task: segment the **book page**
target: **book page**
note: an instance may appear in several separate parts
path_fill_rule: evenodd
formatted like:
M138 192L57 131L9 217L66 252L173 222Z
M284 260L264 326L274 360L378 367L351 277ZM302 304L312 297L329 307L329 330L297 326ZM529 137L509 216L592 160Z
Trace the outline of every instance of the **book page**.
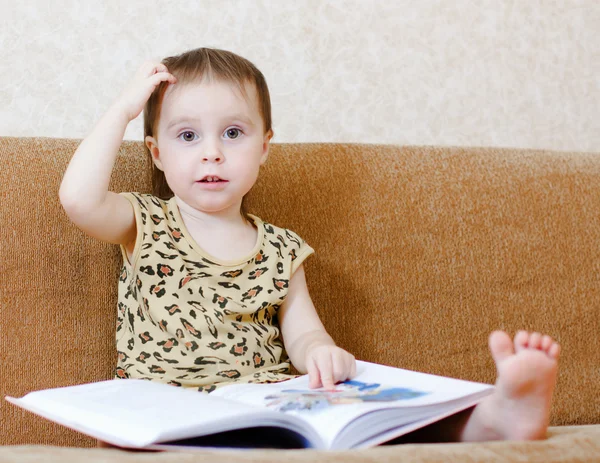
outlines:
M185 438L249 426L264 425L279 425L285 421L287 427L299 431L297 426L290 425L291 420L272 411L247 404L235 404L225 399L177 387L141 380L113 380L33 392L20 399L7 398L10 402L64 425L115 445L127 447L143 447L156 442Z
M319 432L327 447L333 447L336 440L347 426L359 417L372 414L377 411L382 410L379 415L351 427L349 436L341 436L346 444L366 430L375 434L382 433L390 429L390 426L398 426L428 417L435 414L437 408L442 413L449 408L438 405L450 402L452 407L457 407L456 401L460 402L464 397L482 396L490 392L493 387L488 385L410 371L359 361L357 365L357 375L352 380L337 385L333 392L308 388L308 375L280 383L263 385L248 384L227 386L212 393L248 404L259 405L277 411L296 416L308 422Z

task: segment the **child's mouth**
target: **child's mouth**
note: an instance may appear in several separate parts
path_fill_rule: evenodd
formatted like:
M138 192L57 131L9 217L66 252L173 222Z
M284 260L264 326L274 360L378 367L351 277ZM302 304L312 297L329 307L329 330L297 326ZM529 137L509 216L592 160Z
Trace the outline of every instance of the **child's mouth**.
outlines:
M213 176L209 175L204 177L200 180L198 181L201 183L223 183L228 181L221 178L217 176Z

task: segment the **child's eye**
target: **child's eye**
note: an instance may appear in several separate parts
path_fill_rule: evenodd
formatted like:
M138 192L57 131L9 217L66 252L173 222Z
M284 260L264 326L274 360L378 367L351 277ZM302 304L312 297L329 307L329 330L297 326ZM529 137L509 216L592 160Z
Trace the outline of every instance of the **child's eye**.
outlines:
M242 133L240 129L231 127L233 128L230 128L225 131L225 133L226 137L230 139L235 139L239 137Z
M184 141L189 142L194 141L197 137L197 136L194 132L190 131L185 131L180 134L178 138L180 138Z

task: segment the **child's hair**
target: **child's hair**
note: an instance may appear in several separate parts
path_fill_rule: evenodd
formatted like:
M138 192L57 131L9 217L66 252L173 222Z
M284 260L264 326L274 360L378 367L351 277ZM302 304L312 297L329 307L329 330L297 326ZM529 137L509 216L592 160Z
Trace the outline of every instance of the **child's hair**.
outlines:
M169 72L175 76L178 84L201 82L203 78L226 82L237 86L245 97L247 96L244 85L249 84L255 86L258 97L258 105L264 124L264 134L272 130L271 107L269 91L264 77L260 70L246 59L229 51L207 48L197 48L176 56L168 57L162 60ZM144 110L144 139L148 136L155 136L155 132L159 118L163 96L168 86L168 82L161 82L154 91L146 103ZM164 173L152 163L152 186L153 194L162 199L169 199L174 195L167 183ZM241 214L247 218L243 200ZM145 146L147 153L151 156L149 149Z

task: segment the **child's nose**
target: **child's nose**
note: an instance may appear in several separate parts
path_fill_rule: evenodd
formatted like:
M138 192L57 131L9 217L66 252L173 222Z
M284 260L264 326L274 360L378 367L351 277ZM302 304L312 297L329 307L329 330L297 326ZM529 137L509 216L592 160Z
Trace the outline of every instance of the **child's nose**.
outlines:
M205 162L216 162L218 163L222 162L223 158L222 154L218 152L214 152L212 153L205 153L202 157L202 161Z
M223 154L221 148L215 143L211 143L213 144L208 144L203 147L201 154L203 163L212 162L219 163L223 161Z
M221 142L219 138L215 136L207 136L203 143L199 146L202 163L220 163L224 161L223 149Z

